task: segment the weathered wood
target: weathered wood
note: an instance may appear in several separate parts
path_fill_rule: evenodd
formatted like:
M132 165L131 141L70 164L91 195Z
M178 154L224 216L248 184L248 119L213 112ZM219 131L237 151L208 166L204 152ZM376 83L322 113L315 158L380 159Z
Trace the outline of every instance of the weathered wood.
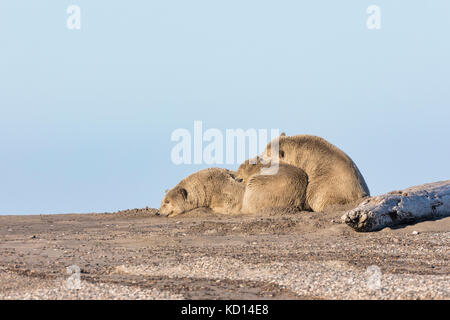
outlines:
M400 191L395 191L379 196L369 198L361 203L358 207L347 212L342 216L342 220L357 231L375 231L387 227L401 224L405 224L442 217L450 216L450 180L416 186Z

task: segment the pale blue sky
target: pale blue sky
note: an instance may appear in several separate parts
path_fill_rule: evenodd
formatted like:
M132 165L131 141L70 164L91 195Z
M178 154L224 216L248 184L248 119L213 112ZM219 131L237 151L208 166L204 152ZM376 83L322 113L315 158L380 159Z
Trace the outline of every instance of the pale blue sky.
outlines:
M367 1L229 0L107 1L15 0L0 2L0 214L17 214L99 212L146 206L158 207L165 189L173 186L184 176L208 165L174 165L170 160L170 152L175 143L170 140L171 133L178 128L193 129L193 120L202 120L205 128L258 128L278 128L290 135L302 133L320 135L341 148L352 157L365 177L373 195L418 184L450 178L450 88L450 2L446 0L422 1L400 0ZM81 30L68 30L66 9L71 3L81 6ZM373 4L380 5L382 30L368 30L366 8Z

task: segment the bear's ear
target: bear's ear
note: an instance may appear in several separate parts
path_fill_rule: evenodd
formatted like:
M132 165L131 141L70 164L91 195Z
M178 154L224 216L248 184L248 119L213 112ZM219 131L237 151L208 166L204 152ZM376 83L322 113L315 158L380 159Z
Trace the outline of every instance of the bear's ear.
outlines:
M180 192L184 199L185 201L187 198L187 194L188 196L187 190L183 188L182 189L181 187Z
M286 136L285 132L282 132L280 135L280 137L282 137Z
M166 188L165 193L168 193L169 190L167 189Z

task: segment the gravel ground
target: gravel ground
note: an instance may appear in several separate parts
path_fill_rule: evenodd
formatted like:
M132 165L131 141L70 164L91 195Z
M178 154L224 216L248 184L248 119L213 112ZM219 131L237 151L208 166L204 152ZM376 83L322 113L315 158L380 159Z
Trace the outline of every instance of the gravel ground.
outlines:
M340 222L339 218L346 208L335 208L328 212L320 213L271 210L255 216L225 216L211 214L200 210L172 219L155 215L152 209L132 210L108 214L52 215L30 216L0 216L0 299L450 299L450 218L443 219L369 233L358 233ZM76 273L69 274L66 268L71 266L80 270L78 283Z

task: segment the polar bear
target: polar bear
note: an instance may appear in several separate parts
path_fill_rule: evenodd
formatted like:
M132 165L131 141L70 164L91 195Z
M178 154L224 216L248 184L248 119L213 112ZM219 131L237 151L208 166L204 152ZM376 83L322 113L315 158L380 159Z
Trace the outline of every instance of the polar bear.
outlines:
M346 204L370 195L370 193L364 178L355 164L348 155L333 145L322 138L316 136L308 135L284 136L282 135L267 145L266 149L261 156L264 160L275 159L281 163L286 163L297 167L303 170L308 176L308 184L306 197L306 201L313 211L323 211L327 206L337 204ZM275 154L272 159L271 152L272 146L277 146L279 154L278 160Z
M255 174L245 181L237 176L235 172L226 169L214 168L204 169L192 174L184 179L172 189L167 192L161 202L159 214L171 217L202 207L208 208L217 213L229 214L246 213L244 214L256 213L261 210L271 208L295 207L301 210L305 209L307 177L301 169L281 163L277 173L271 175Z
M232 171L226 169L216 168L207 168L199 171L190 175L184 179L173 188L167 192L163 198L158 212L163 215L171 216L175 216L194 209L203 207L211 209L214 212L229 214L240 212L245 186L240 179L236 179Z
M258 155L258 157L249 159L245 161L241 164L236 172L236 178L241 179L246 183L251 176L258 174L260 174L263 167L268 167L264 165L263 165L261 161L261 159Z
M242 178L246 185L243 199L241 213L255 213L267 208L296 208L300 210L308 210L309 208L306 202L306 193L308 182L308 177L304 171L294 166L280 163L276 166L276 170L269 174L260 173L262 168L270 166L263 164L259 161L255 164L248 160L239 167L237 174L237 178Z

